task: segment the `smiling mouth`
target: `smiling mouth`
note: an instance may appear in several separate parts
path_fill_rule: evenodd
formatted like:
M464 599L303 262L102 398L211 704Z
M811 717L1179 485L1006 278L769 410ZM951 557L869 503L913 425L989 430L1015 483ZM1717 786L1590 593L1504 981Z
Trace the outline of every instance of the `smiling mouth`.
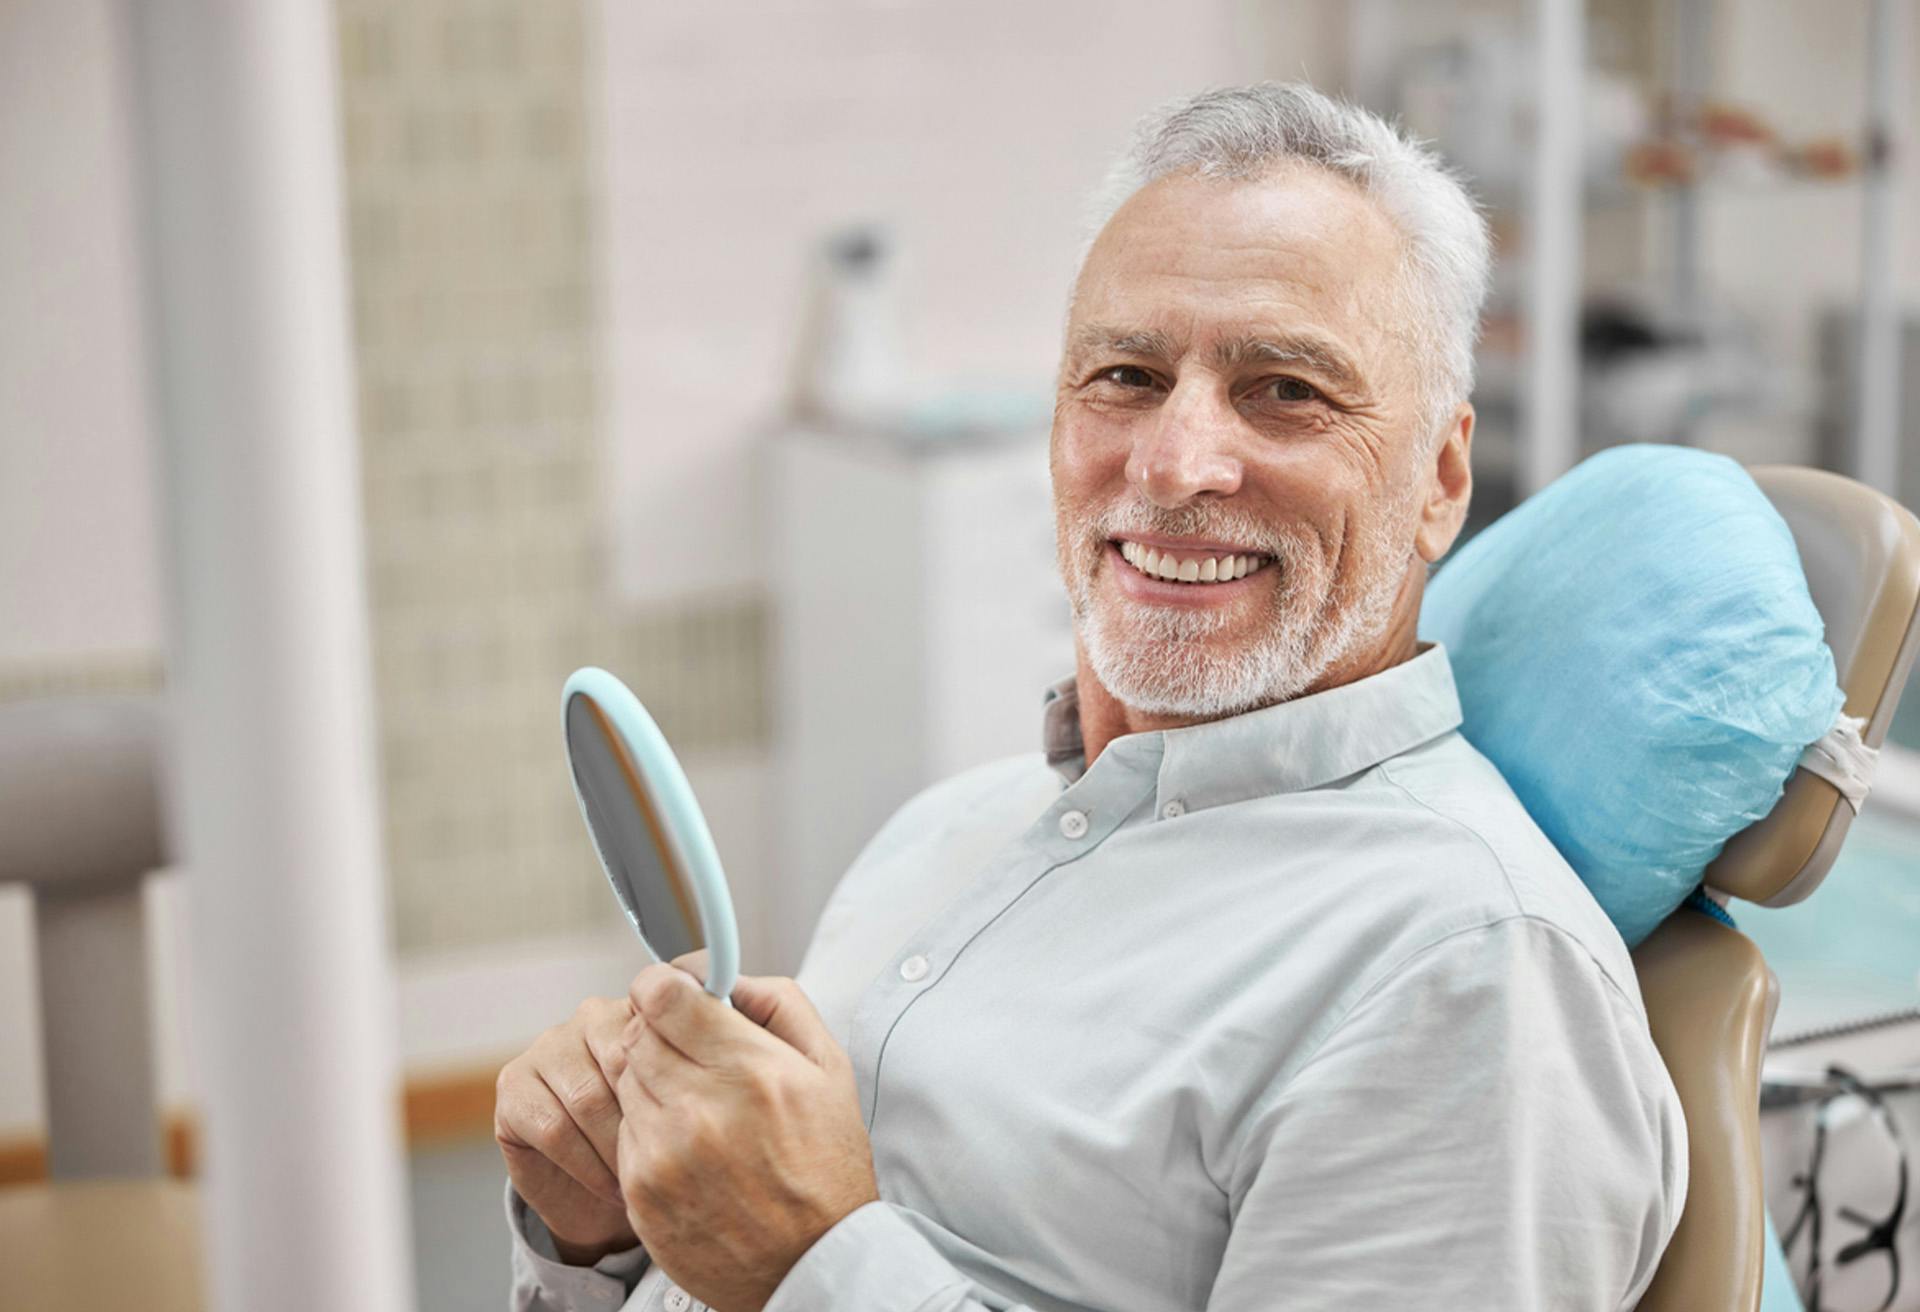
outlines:
M1153 547L1137 542L1115 539L1114 544L1123 560L1135 571L1157 581L1204 585L1238 581L1271 565L1274 557L1256 553L1211 553Z

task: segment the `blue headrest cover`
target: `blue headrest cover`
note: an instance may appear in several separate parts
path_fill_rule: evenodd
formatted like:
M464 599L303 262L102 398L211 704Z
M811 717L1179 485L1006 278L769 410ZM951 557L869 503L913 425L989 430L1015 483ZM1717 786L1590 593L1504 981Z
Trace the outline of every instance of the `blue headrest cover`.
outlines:
M1492 760L1631 945L1638 943L1693 890L1728 838L1770 811L1804 748L1828 730L1845 701L1790 531L1764 494L1734 460L1690 448L1631 444L1593 456L1469 541L1432 579L1423 606L1420 636L1446 645L1455 672L1469 741Z

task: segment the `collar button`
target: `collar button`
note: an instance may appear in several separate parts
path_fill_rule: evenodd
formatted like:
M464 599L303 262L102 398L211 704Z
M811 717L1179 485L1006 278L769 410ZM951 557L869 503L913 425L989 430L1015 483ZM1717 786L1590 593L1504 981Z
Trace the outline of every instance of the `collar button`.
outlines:
M1175 819L1185 814L1187 809L1182 801L1177 799L1166 802L1161 810L1162 819Z

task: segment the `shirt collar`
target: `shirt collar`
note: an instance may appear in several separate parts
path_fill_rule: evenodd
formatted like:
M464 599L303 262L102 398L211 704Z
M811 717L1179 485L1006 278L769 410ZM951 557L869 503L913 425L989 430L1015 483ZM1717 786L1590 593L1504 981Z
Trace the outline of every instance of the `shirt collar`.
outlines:
M1084 770L1084 747L1079 717L1077 683L1076 677L1070 675L1048 687L1043 698L1043 743L1047 762L1071 784Z
M1421 642L1415 656L1387 670L1341 686L1216 721L1156 733L1164 739L1158 774L1158 801L1178 800L1187 811L1271 794L1307 790L1356 774L1458 728L1462 717L1450 664L1443 645ZM1076 682L1071 676L1049 687L1044 698L1044 741L1048 761L1070 784L1085 771Z

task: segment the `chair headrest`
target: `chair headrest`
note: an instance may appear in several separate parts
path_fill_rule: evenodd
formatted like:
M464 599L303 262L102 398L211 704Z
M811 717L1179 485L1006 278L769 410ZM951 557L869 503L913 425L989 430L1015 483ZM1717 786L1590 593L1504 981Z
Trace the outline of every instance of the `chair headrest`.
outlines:
M1768 496L1742 466L1723 455L1670 445L1626 445L1597 453L1469 540L1427 586L1420 635L1445 644L1453 660L1466 738L1491 760L1630 945L1640 941L1693 891L1732 836L1768 815L1810 743L1828 743L1846 703L1821 612L1809 591L1794 534Z
M1823 620L1848 714L1867 720L1863 738L1873 748L1882 743L1920 646L1920 520L1892 499L1853 480L1824 471L1790 466L1761 466L1748 471L1792 530L1812 599ZM1833 784L1804 769L1796 769L1769 815L1734 836L1705 872L1706 883L1716 890L1769 906L1786 906L1807 897L1827 875L1854 816Z

